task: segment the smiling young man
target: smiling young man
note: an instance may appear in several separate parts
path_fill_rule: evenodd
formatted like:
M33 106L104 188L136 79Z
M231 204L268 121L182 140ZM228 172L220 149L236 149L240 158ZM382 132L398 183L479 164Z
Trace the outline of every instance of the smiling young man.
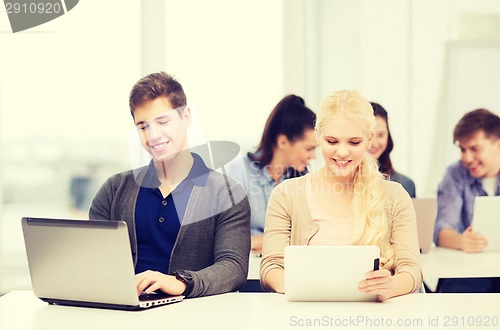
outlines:
M100 220L123 220L128 224L135 267L138 294L160 290L169 294L193 297L217 294L237 290L246 283L250 245L250 210L248 200L242 187L233 180L208 168L200 156L191 152L188 147L187 130L191 122L191 115L182 86L171 76L163 72L151 74L138 81L131 90L129 101L130 109L142 146L152 157L148 166L117 174L108 179L95 196L90 209L89 218Z
M435 232L435 243L440 246L462 250L471 253L480 252L486 247L488 243L484 236L471 230L474 200L476 196L488 196L500 195L500 117L485 109L478 109L465 114L456 125L453 136L455 143L461 150L461 160L449 167L438 188L438 209ZM452 279L440 280L438 289L443 292L500 292L500 279L496 278L474 279Z

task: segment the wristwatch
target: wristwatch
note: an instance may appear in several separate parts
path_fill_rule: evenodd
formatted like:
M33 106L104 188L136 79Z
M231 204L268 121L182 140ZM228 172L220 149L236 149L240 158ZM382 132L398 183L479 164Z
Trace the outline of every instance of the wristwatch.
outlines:
M192 290L194 285L194 281L191 273L188 272L183 270L179 270L174 272L175 277L179 280L186 284L186 288L182 295L187 296L191 293Z

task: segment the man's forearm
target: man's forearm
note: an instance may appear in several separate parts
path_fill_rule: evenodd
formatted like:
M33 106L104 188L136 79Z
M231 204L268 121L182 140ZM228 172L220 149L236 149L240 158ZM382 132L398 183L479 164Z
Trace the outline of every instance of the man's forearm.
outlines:
M444 247L451 248L459 250L463 250L462 234L461 234L456 231L452 229L446 228L444 228L439 232L438 237L438 245Z

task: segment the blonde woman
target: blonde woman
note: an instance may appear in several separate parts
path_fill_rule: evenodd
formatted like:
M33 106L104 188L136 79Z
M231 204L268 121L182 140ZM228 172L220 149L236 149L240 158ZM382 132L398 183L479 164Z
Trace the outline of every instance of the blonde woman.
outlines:
M381 269L366 274L366 278L358 284L360 291L377 295L378 301L417 291L422 283L415 215L410 196L399 183L386 181L378 170L377 162L369 153L375 131L375 120L371 104L356 91L343 90L334 93L323 100L317 117L316 131L325 164L321 169L301 177L287 180L273 190L267 209L260 277L262 286L269 291L284 293L284 248L288 245L377 245L381 251Z

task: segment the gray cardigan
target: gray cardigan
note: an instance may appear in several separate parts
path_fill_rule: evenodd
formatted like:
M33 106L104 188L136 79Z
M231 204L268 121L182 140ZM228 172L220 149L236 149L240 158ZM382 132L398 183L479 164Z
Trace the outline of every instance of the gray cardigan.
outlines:
M207 174L207 180L204 186L195 185L188 202L185 215L175 243L173 248L169 265L169 272L173 273L178 270L186 270L193 275L194 285L189 297L196 297L217 294L237 290L246 283L250 248L250 208L248 199L242 187L232 179L214 171L210 170ZM141 182L147 170L147 166L142 168L117 174L109 178L99 190L93 200L89 213L89 218L97 220L124 220L128 226L134 265L137 261L137 245L135 227L135 208Z

